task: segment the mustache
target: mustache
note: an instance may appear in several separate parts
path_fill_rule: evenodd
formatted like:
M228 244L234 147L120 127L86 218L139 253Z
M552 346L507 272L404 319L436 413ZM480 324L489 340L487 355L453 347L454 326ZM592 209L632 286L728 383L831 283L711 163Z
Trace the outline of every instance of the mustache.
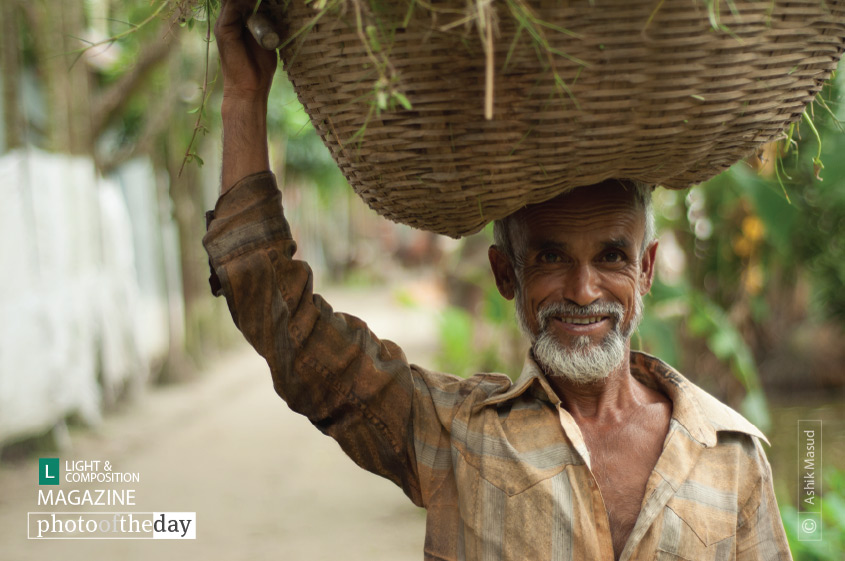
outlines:
M616 326L624 319L624 308L620 303L599 301L586 306L580 306L576 304L565 302L554 302L546 305L539 309L538 314L538 320L541 330L546 330L549 321L553 318L564 316L609 316L614 319Z

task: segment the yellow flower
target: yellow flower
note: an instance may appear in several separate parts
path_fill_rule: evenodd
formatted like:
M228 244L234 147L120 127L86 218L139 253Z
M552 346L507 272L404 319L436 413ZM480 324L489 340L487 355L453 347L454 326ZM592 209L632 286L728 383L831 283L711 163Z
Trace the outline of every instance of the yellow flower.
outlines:
M755 243L760 241L763 237L765 233L765 227L762 222L757 216L749 215L742 221L742 230L743 234L750 242Z

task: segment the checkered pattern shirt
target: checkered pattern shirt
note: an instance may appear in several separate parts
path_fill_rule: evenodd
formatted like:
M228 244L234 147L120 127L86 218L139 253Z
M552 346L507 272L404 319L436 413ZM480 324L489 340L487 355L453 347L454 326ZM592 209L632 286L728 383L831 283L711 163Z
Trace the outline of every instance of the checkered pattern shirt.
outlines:
M516 383L501 374L480 374L464 379L410 365L399 347L372 334L360 319L333 311L320 296L312 293L312 274L306 263L292 259L296 248L282 210L281 197L271 173L247 176L217 201L204 242L210 258L214 293L225 296L235 324L269 365L276 390L292 409L306 416L322 432L334 438L357 464L396 483L415 504L427 509L425 560L613 560L614 556L608 518L582 433L531 358ZM673 414L661 454L649 478L638 518L619 559L623 560L791 560L772 487L771 471L760 442L764 437L753 425L656 358L635 351L631 356L631 372L640 382L670 397Z

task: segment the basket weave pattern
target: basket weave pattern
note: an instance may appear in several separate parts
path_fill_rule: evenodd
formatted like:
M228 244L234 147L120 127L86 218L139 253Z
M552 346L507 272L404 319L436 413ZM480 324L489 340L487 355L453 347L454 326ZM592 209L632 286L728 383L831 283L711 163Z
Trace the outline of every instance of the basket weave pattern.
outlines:
M616 177L681 189L713 177L776 136L799 117L835 67L845 47L845 0L735 1L736 14L723 4L719 30L712 29L704 0L603 0L568 2L545 0L530 3L537 17L578 34L574 37L548 28L543 30L550 46L587 64L554 55L553 66L524 30L516 41L517 25L504 3L495 3L499 28L495 41L494 119L484 119L485 55L476 30L459 27L444 32L443 25L457 18L416 8L406 27L396 29L388 53L412 108L379 113L371 111L375 73L351 13L323 16L317 25L282 51L286 70L311 120L354 190L377 212L397 222L455 237L469 234L525 205L546 200L566 190ZM300 30L315 14L302 0L294 0L283 14L280 29ZM406 3L391 1L379 15L380 20L402 22L408 10ZM433 3L454 8L466 7L464 0ZM554 82L555 71L570 92Z

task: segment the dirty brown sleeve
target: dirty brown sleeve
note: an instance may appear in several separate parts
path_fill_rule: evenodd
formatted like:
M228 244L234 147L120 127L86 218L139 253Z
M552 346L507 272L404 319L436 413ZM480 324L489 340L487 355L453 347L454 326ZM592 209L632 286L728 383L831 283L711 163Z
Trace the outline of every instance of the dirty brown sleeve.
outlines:
M418 505L422 505L411 423L413 417L415 382L412 370L400 348L392 342L378 340L358 318L337 313L319 296L312 293L312 272L306 263L292 259L297 248L283 214L281 195L272 173L265 172L246 177L220 198L209 218L208 232L203 240L212 266L212 286L216 294L225 296L234 321L247 340L266 360L270 368L276 391L293 410L304 415L322 432L336 439L347 454L363 468L392 480Z

